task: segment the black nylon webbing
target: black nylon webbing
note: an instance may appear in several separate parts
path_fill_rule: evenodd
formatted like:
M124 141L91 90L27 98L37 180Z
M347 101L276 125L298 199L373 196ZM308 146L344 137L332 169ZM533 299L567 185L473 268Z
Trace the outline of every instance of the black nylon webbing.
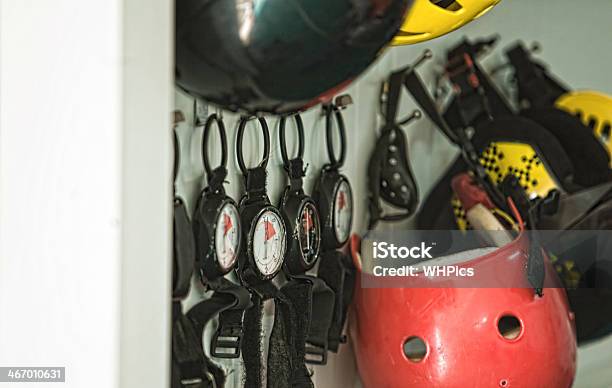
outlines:
M305 275L294 277L297 279L302 279L311 283L311 314L308 327L307 335L305 339L305 358L307 363L323 365L327 363L328 339L328 335L330 327L332 323L335 299L335 294L331 288L321 279L316 277Z
M531 59L531 55L521 42L506 51L506 55L515 70L515 75L518 86L519 95L519 99L523 101L528 101L531 107L551 107L560 96L568 92L567 88L548 74L544 66L538 64Z
M445 115L446 121L454 128L476 127L483 122L496 118L513 115L514 111L500 92L479 65L476 59L483 44L487 44L489 41L472 43L466 40L449 51L446 70L453 87L455 97Z
M335 299L333 317L328 334L328 346L331 351L337 352L340 344L345 342L345 338L342 334L348 311L349 306L352 300L353 290L355 278L355 270L345 255L338 251L329 251L321 254L318 272L318 277L324 280L329 287L335 292Z
M314 386L305 363L306 347L306 340L311 320L313 300L312 297L312 282L300 280L295 280L290 282L281 289L281 293L286 297L289 303L283 305L281 308L288 310L283 314L291 319L286 319L285 326L291 328L286 331L291 358L292 367L291 370L290 383L292 387L307 388L311 388Z
M254 201L260 201L266 196L266 192L267 172L265 168L259 167L249 169L245 177L245 185L247 196L249 202Z
M263 314L263 299L258 295L254 293L251 296L252 307L246 310L243 323L245 336L241 344L241 348L244 365L244 379L245 387L252 388L261 388L263 381L263 374L264 368L262 358L263 351L261 339L263 334L262 322Z
M181 313L180 303L176 302L173 306L172 347L172 369L171 384L173 388L213 388L217 382L215 373L223 371L208 369L211 365L207 360L204 354L201 344L201 337L199 337L192 321Z
M242 350L245 372L245 387L262 387L264 382L264 369L266 373L266 387L285 387L308 388L314 387L305 364L305 339L308 332L312 300L312 284L299 280L293 280L286 283L280 290L270 283L263 285L251 294L252 307L247 310L244 317L244 331L245 337L242 343ZM263 300L273 298L275 305L275 311L274 322L270 336L268 354L265 366L263 362L263 346L262 342L263 332L262 322L263 316Z

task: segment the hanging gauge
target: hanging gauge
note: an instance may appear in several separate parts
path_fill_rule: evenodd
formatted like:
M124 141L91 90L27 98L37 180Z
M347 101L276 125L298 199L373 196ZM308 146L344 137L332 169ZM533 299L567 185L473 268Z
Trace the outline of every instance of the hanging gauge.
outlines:
M238 209L235 202L226 194L223 186L227 173L227 141L225 128L222 119L216 114L212 114L207 120L204 126L202 138L202 159L207 179L208 185L202 192L197 204L194 219L194 231L196 238L197 254L198 262L203 279L214 279L229 273L234 267L240 252L241 242L241 227ZM221 145L221 164L213 170L210 165L206 150L211 128L215 123L217 127Z
M280 205L282 216L289 230L287 237L287 253L286 268L290 274L302 274L313 267L319 255L321 236L319 213L314 200L304 193L303 186L303 179L306 171L303 160L304 148L304 132L303 123L299 115L294 115L298 138L298 155L294 158L289 160L286 141L286 117L281 117L279 133L281 152L284 168L288 175L290 181L283 194Z
M258 118L264 139L264 154L262 160L256 168L247 168L244 161L242 144L248 118L242 118L239 125L237 139L237 157L239 166L245 178L246 192L240 203L240 216L242 221L243 235L246 240L246 251L241 254L240 267L240 276L246 284L272 279L281 269L284 261L286 250L286 227L279 210L271 204L266 191L266 184L267 176L266 167L269 159L270 147L269 129L264 118Z
M286 233L284 223L278 212L270 209L265 209L254 221L251 235L252 245L252 256L255 264L262 278L267 279L272 278L280 269L283 263L286 249L285 239Z
M315 200L320 210L322 225L322 249L334 249L338 248L347 242L351 231L353 215L353 198L351 186L347 178L338 171L343 164L346 156L346 148L345 127L340 108L335 105L327 105L326 110L326 139L328 155L330 162L324 166L314 191ZM340 140L340 156L336 160L333 144L333 135L332 131L334 118L336 122Z

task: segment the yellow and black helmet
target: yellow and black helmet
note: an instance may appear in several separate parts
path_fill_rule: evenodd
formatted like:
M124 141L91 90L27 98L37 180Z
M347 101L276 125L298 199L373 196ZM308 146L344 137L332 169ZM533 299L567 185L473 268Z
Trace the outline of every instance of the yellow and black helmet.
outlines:
M603 93L588 90L580 91L572 91L548 71L547 65L533 59L531 54L520 41L505 51L513 70L518 88L518 102L521 107L540 108L555 108L574 115L583 122L582 130L586 129L590 135L595 137L600 145L604 146L608 154L612 154L612 97ZM610 161L608 156L607 167L609 168Z
M566 111L578 117L587 126L593 130L596 138L602 142L610 155L612 151L612 96L602 93L594 91L574 91L561 95L555 103L556 107Z
M551 190L556 189L565 192L576 192L579 188L573 182L574 169L570 158L557 138L544 128L531 120L521 117L508 117L491 121L478 127L471 141L480 155L480 161L494 183L499 184L509 175L514 175L530 198L546 196ZM467 164L459 157L429 194L418 217L419 228L426 229L463 229L467 227L464 211L454 199L450 183L453 177L462 172L467 171Z
M415 0L414 4L409 10L403 25L391 44L393 46L409 45L426 41L436 38L451 32L467 24L485 14L502 0Z

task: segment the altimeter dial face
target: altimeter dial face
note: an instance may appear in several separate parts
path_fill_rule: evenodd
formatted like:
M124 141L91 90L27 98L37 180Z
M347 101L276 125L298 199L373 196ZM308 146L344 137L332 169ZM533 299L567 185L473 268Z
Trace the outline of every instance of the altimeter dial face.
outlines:
M307 266L312 265L318 256L320 244L320 222L318 212L314 204L307 201L301 209L298 222L297 230L302 259Z
M352 192L348 182L346 180L342 180L337 186L334 196L333 209L333 225L336 238L339 243L343 243L347 241L349 237L352 223L353 201Z
M223 272L227 272L233 268L236 262L238 255L238 250L240 242L240 227L239 214L237 208L233 203L229 202L223 206L217 218L215 232L215 244L216 256L219 267Z
M267 278L273 277L281 268L283 263L286 251L286 232L284 223L278 213L270 210L266 210L255 220L255 227L252 244L254 262L260 274Z

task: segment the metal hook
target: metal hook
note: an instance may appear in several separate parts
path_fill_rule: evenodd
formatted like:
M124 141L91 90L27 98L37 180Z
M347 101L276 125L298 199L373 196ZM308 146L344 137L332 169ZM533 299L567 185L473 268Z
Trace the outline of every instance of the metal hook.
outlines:
M433 58L433 54L432 50L426 48L423 52L409 67L413 69L417 69L419 67L427 61Z
M412 121L421 119L422 118L422 114L421 110L417 109L415 109L409 116L402 120L397 123L400 126L408 124Z

